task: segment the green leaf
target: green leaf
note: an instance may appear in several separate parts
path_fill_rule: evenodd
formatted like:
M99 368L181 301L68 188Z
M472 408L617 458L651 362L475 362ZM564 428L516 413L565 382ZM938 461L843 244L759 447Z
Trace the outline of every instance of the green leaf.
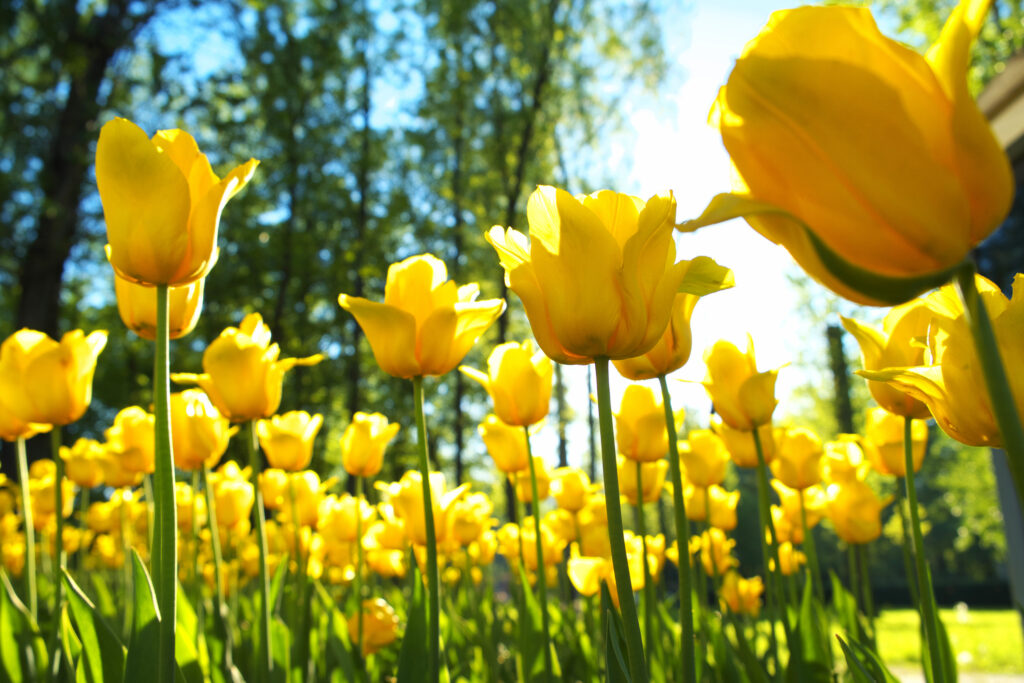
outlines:
M853 677L855 683L898 683L897 679L893 676L875 652L856 641L851 640L849 644L840 635L836 635L846 659L850 673Z
M601 581L601 610L605 617L605 652L606 682L611 683L631 683L631 679L627 659L624 632L621 617L615 608L606 582Z
M795 683L805 681L821 681L825 683L831 680L829 657L820 606L813 594L811 581L805 581L800 607L791 631L795 636L790 647L790 657L786 672L786 680Z
M290 663L291 633L286 624L278 617L272 617L271 630L271 655L273 663L273 669L271 679L272 683L286 683L291 664Z
M64 582L67 590L69 610L82 644L82 655L78 663L79 674L86 683L120 683L123 679L125 660L125 649L113 630L99 614L93 604L71 577L66 570L62 570Z
M154 663L160 660L160 639L159 628L161 619L150 575L138 554L133 547L131 554L133 577L132 626L124 672L124 678L128 681L141 681L152 675Z
M13 588L5 571L0 568L0 580L4 584L0 594L0 640L0 670L4 675L3 679L16 683L39 680L43 677L41 673L47 670L48 658L47 648L38 627L25 605L21 602Z
M548 646L543 631L540 605L530 585L524 568L520 564L519 569L520 586L521 590L519 617L519 650L522 654L524 677L529 681L542 681L546 678L543 647Z
M729 620L733 627L736 647L740 661L747 676L747 680L757 683L768 683L769 679L767 673L751 648L745 636L740 630L736 624L735 619L731 618Z
M175 633L175 657L177 665L176 676L178 683L203 683L204 679L196 647L198 632L198 626L196 614L189 601L183 588L179 583L176 604L177 619Z
M417 683L423 679L425 666L428 659L427 632L427 620L425 598L422 579L419 571L415 569L413 579L413 594L411 600L411 605L399 655L397 678L397 683Z

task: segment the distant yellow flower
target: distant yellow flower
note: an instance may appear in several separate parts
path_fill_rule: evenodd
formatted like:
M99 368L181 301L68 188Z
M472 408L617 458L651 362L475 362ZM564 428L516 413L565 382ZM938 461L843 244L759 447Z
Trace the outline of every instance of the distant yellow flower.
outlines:
M510 474L509 477L515 487L516 495L521 502L528 503L533 503L532 486L528 466L527 468ZM542 456L533 456L533 460L539 499L544 500L548 498L551 479L551 472Z
M200 470L204 464L210 467L215 467L226 450L230 439L237 431L238 427L231 427L227 418L222 416L203 391L196 389L190 389L170 395L170 415L174 462L178 468L188 471Z
M451 523L450 540L463 547L468 545L479 538L481 534L492 526L493 506L487 494L479 492L469 494L454 502L449 518Z
M65 333L59 343L42 332L24 328L9 336L0 346L0 393L8 409L23 422L56 425L67 425L79 419L91 403L93 377L97 360L107 341L107 332L97 330L86 336L80 329Z
M70 448L62 446L59 453L65 464L65 473L68 479L84 489L91 489L103 483L103 461L107 456L107 451L95 440L80 437Z
M479 291L478 285L473 283L459 287L447 277L447 270L444 263L429 253L408 258L388 268L384 304L344 294L339 295L339 305L354 316L365 334L379 366L388 374L407 379L417 376L446 374L459 364L479 337L505 311L504 299L475 301Z
M222 180L214 174L206 156L202 154L192 136L181 130L159 130L150 141L144 131L127 119L115 118L102 126L96 151L96 178L107 226L108 257L117 274L130 281L155 285L181 285L196 281L209 273L217 259L217 230L223 207L252 177L258 162L252 159L234 169Z
M116 415L112 426L105 431L109 456L117 459L121 467L130 472L152 474L155 469L154 435L155 425L155 417L138 406L131 406L123 409Z
M426 546L426 526L424 510L422 478L418 471L408 470L399 481L383 487L387 494L396 516L404 521L406 534L410 541L417 545ZM443 474L435 472L429 476L436 540L439 544L445 541L448 527L447 517L455 501L463 496L469 485L464 484L451 491L445 492L445 478Z
M822 481L829 483L840 483L851 480L864 480L871 465L866 461L859 437L852 435L840 435L836 441L825 442L825 454L822 460Z
M264 504L267 509L276 510L286 504L286 498L288 494L290 477L288 473L281 469L269 468L260 472L258 479L260 490L263 496Z
M807 559L805 554L795 548L792 542L780 542L778 549L781 572L784 576L790 576L795 574L799 571L800 567L806 564ZM772 571L775 571L775 561L773 558L769 560L769 566Z
M676 205L673 195L651 197L648 201L607 190L578 198L551 186L540 186L528 200L529 238L514 229L494 226L486 237L498 253L509 287L520 296L538 344L550 358L560 363L585 364L600 356L615 359L631 358L647 352L656 344L668 325L676 292L703 295L732 285L732 272L704 257L676 263L673 233Z
M314 440L323 422L322 415L312 415L304 411L291 411L282 415L274 415L270 419L260 420L257 424L257 432L260 444L271 467L294 472L308 467L312 457Z
M396 423L389 424L387 417L380 413L355 412L341 439L342 463L347 473L353 476L372 477L379 473L382 467L384 452L387 446L397 435L400 425Z
M184 534L192 534L194 523L201 528L206 522L206 504L205 497L195 491L187 482L179 481L175 483L178 529ZM195 510L195 520L193 514Z
M249 480L249 468L241 469L232 461L228 461L210 475L209 480L215 503L216 511L216 520L219 526L226 529L231 529L241 523L247 523L255 500L255 491Z
M700 297L694 294L677 293L674 298L668 327L653 347L641 356L613 361L614 366L623 377L636 381L667 375L684 366L690 356L692 348L692 334L690 320L695 306Z
M711 423L712 430L721 437L732 460L737 467L752 468L759 466L754 442L749 431L738 430L728 425L724 421L713 419ZM770 464L775 455L775 430L770 423L758 427L758 431L766 464Z
M960 298L955 288L950 285L927 297L926 301L934 316L928 343L932 364L921 367L894 368L858 373L871 380L884 381L926 404L939 425L950 437L967 445L1000 447L1003 443L992 409L981 368ZM976 287L991 320L1007 378L1020 418L1024 419L1024 323L1024 275L1019 274L1014 277L1012 298L1008 300L992 282L981 276L976 276Z
M737 515L736 511L740 495L740 491L727 491L717 484L706 487L687 485L684 492L686 507L687 518L693 521L709 522L711 526L726 531L732 531L737 525ZM707 519L710 511L710 520Z
M637 462L625 459L620 456L617 460L617 468L621 495L632 505L636 505L639 497L645 503L654 502L658 500L664 488L665 479L669 466L668 460L663 459L653 462L640 463L642 482L637 482Z
M777 403L774 394L778 370L763 372L757 371L752 338L748 336L748 345L745 353L728 341L720 340L707 350L704 357L707 368L707 378L704 385L717 413L724 422L735 429L749 431L769 423Z
M526 426L538 423L548 415L551 395L553 367L551 360L539 349L535 350L531 341L527 340L521 344L510 342L496 346L488 358L488 370L486 374L468 366L460 366L460 372L482 384L493 400L495 414L505 423L514 426Z
M587 474L579 468L566 467L555 469L551 483L551 493L560 508L574 513L580 511L586 504L588 499L594 488Z
M731 555L737 541L728 537L722 529L711 527L699 536L693 536L690 541L691 553L699 549L703 568L708 576L720 576L733 567L738 566L739 561Z
M819 483L821 479L821 467L820 463L824 450L821 440L812 432L805 428L794 428L790 427L779 431L776 437L775 457L770 466L774 476L788 486L795 489L804 489Z
M528 453L527 436L523 428L509 425L500 420L496 415L490 413L478 427L478 431L497 468L503 472L510 475L529 468Z
M804 537L800 504L800 491L787 486L777 479L772 479L771 484L779 496L781 506L771 506L772 517L780 543L789 540L796 544L804 543ZM825 491L820 484L803 489L804 512L808 528L811 529L818 524L822 517L826 503Z
M376 516L376 509L372 506L362 497L357 498L346 493L340 496L332 495L326 496L320 504L319 517L317 527L321 534L335 542L339 541L353 543L357 541L357 527L361 525L363 532L367 531Z
M622 456L631 461L650 462L663 458L668 453L668 436L665 423L665 415L661 396L645 385L629 384L623 393L619 409L615 416L615 433L618 451Z
M198 384L208 395L221 414L235 422L269 417L276 412L280 403L284 373L298 365L314 365L322 360L323 356L318 354L310 357L279 359L279 345L270 343L271 332L258 313L246 315L238 328L228 327L207 347L203 355L204 374L174 373L171 378L176 382Z
M362 626L363 646L362 653L364 657L374 653L397 640L399 620L393 608L383 598L375 598L362 601ZM359 636L359 615L354 615L347 620L349 636L352 642L356 642Z
M838 483L831 484L827 490L827 514L832 523L837 535L845 542L853 544L863 544L877 539L881 534L881 522L880 517L882 509L891 502L892 496L881 499L867 483L857 479L849 479Z
M747 614L755 617L760 613L761 602L760 598L764 591L763 581L759 576L748 579L741 577L735 570L730 570L724 575L719 592L723 609L727 607L732 612L736 614Z
M904 419L876 406L868 411L865 426L865 436L861 443L867 458L878 473L902 477L906 474L904 442ZM911 426L912 463L915 472L920 471L927 448L928 430L927 423L922 420L915 420Z
M697 487L706 487L722 483L725 477L730 456L723 440L711 430L696 429L690 431L686 440L679 443L679 453L680 459L685 468L686 480Z
M575 589L585 596L593 596L600 592L601 582L607 584L609 593L615 606L619 606L617 589L612 562L609 557L581 555L579 547L574 543L571 548L571 555L567 565L567 574ZM631 588L634 592L644 588L644 557L641 539L630 532L625 530L624 537Z
M804 7L774 13L763 31L745 47L711 112L736 169L734 194L718 195L690 229L743 215L763 236L783 246L810 275L849 300L875 305L900 303L946 281L971 250L1004 220L1014 194L1013 175L1006 155L967 88L971 46L988 15L989 0L962 0L950 15L936 44L924 56L882 35L866 7Z

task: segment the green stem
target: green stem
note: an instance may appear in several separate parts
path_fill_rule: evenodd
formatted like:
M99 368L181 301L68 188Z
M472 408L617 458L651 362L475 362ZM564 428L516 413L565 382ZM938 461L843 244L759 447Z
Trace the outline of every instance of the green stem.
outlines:
M808 526L805 503L804 489L798 489L800 507L801 523L804 540L804 546L808 560L811 581L814 592L819 601L824 605L824 595L815 543L811 528Z
M901 548L903 556L908 586L912 604L916 605L920 604L919 592L913 557L912 545L913 541L908 518L905 486L897 486L897 493L896 506L900 518L902 538Z
M938 614L929 571L925 558L916 490L914 480L912 430L912 418L905 416L904 435L904 444L906 473L904 479L911 520L917 578L921 600L919 604L926 637L931 665L929 683L945 683L949 678L944 668L939 639Z
M648 561L648 554L646 532L646 523L643 510L643 465L642 461L636 461L637 492L636 513L638 533L641 539L643 558L643 565L644 586L643 590L644 606L644 641L648 658L653 660L654 652L654 635L653 610L654 600L652 583Z
M779 612L784 610L780 569L781 565L778 559L777 544L777 537L773 521L770 513L768 472L758 428L756 426L751 432L758 460L757 479L759 513L761 525L758 534L762 550L766 583L766 605L769 616L770 644L776 677L782 672L776 633L776 623L779 618ZM788 632L787 620L784 614L782 619L784 627ZM770 544L764 533L765 528L769 530ZM775 565L774 571L769 567L773 558Z
M267 541L264 502L259 480L261 469L261 460L258 446L257 423L255 419L248 422L249 434L246 440L248 448L249 462L251 469L251 481L255 492L254 511L256 519L256 531L259 549L259 585L261 597L261 613L259 617L259 635L256 651L255 679L258 683L270 680L273 667L270 627L271 612L270 593L267 559Z
M866 544L857 544L856 549L857 559L863 597L863 603L869 631L868 635L869 641L873 649L877 650L877 645L875 631L875 623L874 604L869 571L868 556L868 548Z
M598 397L599 422L605 495L612 560L626 643L629 669L633 683L642 683L648 680L647 667L644 655L642 638L628 570L628 561L625 548L619 486L618 479L609 383L609 358L599 356L595 361Z
M980 362L993 413L1002 436L1002 446L1007 454L1007 459L1019 500L1024 500L1024 429L1008 380L991 321L978 293L975 283L975 269L973 263L967 263L957 272L956 281L964 306L965 317L969 325Z
M415 416L418 435L419 464L422 481L422 489L426 538L428 610L428 640L427 681L435 683L439 680L440 664L440 640L439 595L440 589L437 558L436 534L429 477L430 471L428 453L427 434L424 411L423 376L417 376L413 378Z
M198 623L204 623L202 615L203 611L202 588L202 578L200 574L200 563L199 554L201 543L198 515L198 502L200 478L200 470L193 470L191 477L191 487L192 491L191 504L192 559L192 571L191 582L193 594L193 604L197 613ZM195 634L196 644L196 652L200 652L202 644L202 629L197 628Z
M364 555L362 535L362 517L361 504L363 497L363 477L356 475L356 504L355 502L357 557L357 562L355 580L355 587L357 618L357 638L356 657L358 662L362 662L363 652L364 630L363 599L363 583L362 579L363 571ZM365 680L365 667L363 671Z
M532 505L535 527L535 546L538 571L538 581L542 621L545 670L548 680L553 680L553 666L551 652L549 618L547 602L546 569L544 561L540 514L540 503L535 464L533 459L528 427L523 426L527 450L527 455L531 483Z
M51 431L51 441L52 455L56 468L54 493L55 499L55 534L54 545L56 560L53 566L54 592L54 630L52 637L54 646L52 650L54 666L58 664L56 660L60 658L60 617L64 599L64 589L62 572L66 567L66 560L63 542L63 528L64 524L63 509L63 482L65 471L64 462L60 455L62 441L61 428L55 424ZM46 554L50 554L47 547Z
M668 437L670 472L673 493L675 532L677 541L679 581L679 617L681 628L681 666L684 683L696 683L696 664L694 638L691 570L689 550L690 528L686 510L674 414L666 377L663 373L659 378Z
M38 598L36 584L35 534L31 504L26 445L24 438L18 437L17 445L18 471L25 540L25 564L24 569L25 589L31 617L38 623Z
M227 610L223 596L223 577L222 554L217 517L215 496L210 486L209 479L209 466L204 462L202 472L202 483L206 497L208 517L208 525L210 529L214 569L214 597L215 619L220 622L225 636L224 648L225 652L224 664L225 670L230 670L232 657L232 641L233 631L229 620L231 613Z

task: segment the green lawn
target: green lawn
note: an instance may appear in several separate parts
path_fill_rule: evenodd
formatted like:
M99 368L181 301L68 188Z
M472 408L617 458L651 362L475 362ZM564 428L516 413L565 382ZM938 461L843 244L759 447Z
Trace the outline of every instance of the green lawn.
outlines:
M971 610L941 609L941 618L946 627L956 653L960 672L1013 673L1024 673L1024 638L1019 614L1011 610ZM878 645L884 662L891 667L919 667L920 655L920 643L918 635L918 616L914 610L885 610L877 620Z

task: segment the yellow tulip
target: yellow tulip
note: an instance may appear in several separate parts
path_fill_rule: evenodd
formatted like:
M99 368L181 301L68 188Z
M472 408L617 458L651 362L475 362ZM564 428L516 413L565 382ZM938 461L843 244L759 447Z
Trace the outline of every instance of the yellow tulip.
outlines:
M592 596L598 593L602 582L606 583L613 603L618 607L618 594L612 562L608 557L581 555L579 546L573 544L567 566L567 574L575 589L585 596ZM643 589L645 581L643 564L644 560L642 540L626 530L624 536L631 589L634 592Z
M467 546L478 538L484 531L492 526L492 521L493 506L487 494L478 492L470 494L458 500L454 503L449 517L451 525L451 531L448 535L450 540L461 546Z
M357 527L361 525L363 532L368 530L376 515L376 509L372 506L362 497L357 498L346 493L340 496L332 495L326 496L320 504L319 515L317 529L332 542L340 542L353 543L357 541Z
M389 424L387 417L380 413L355 412L341 439L342 463L347 473L353 476L372 477L379 473L382 467L384 452L387 446L396 436L400 427L397 423Z
M199 280L210 272L217 258L217 230L223 207L252 177L258 162L252 159L234 169L222 180L217 177L191 135L181 130L159 130L150 141L144 131L127 119L115 118L102 127L96 152L96 178L107 226L108 257L116 273L124 278L141 284L160 285L181 285Z
M0 396L0 439L12 442L16 441L20 438L28 439L37 434L51 431L51 425L42 423L29 423L16 416L3 402L2 396Z
M737 467L752 468L759 466L754 442L750 432L736 429L717 419L713 419L711 423L712 430L721 437L732 460ZM770 423L758 427L758 431L766 464L770 464L775 455L775 430Z
M68 479L84 489L91 489L103 483L103 461L107 456L107 451L95 440L80 437L71 448L62 446L60 450L60 456L65 463L65 473Z
M664 488L665 479L669 464L667 460L663 459L653 462L645 462L640 464L641 470L642 486L638 486L637 475L637 462L625 459L620 456L617 460L617 469L619 481L620 492L631 505L636 505L638 498L642 498L642 502L647 503L657 501Z
M618 412L614 414L615 420L615 435L619 453L629 460L643 462L652 462L662 458L668 453L668 436L665 424L665 415L661 396L645 385L631 384L624 391Z
M868 460L878 473L902 477L906 475L904 441L904 419L881 408L876 407L869 410L866 417L865 434L862 445ZM928 429L926 421L916 419L911 426L912 463L915 472L920 471L927 448Z
M268 468L259 473L258 482L263 497L265 508L273 510L279 509L286 503L289 487L289 474L282 469Z
M717 575L721 576L733 567L738 566L739 562L736 558L732 556L732 551L736 544L735 539L728 538L723 530L715 527L711 527L699 536L693 536L690 541L692 554L695 549L700 551L702 565L707 575L712 577Z
M745 614L755 617L759 615L761 604L761 596L764 591L764 585L761 577L754 577L750 579L743 578L735 570L730 570L724 576L719 590L720 600L723 607L736 614Z
M922 341L926 338L933 314L923 300L917 299L895 307L885 316L881 331L852 319L841 317L842 324L857 340L861 348L863 368L867 371L877 371L889 368L919 366L923 364L925 347ZM868 380L868 387L873 398L884 408L893 414L918 419L927 419L930 415L927 406L899 389L884 382Z
M323 356L318 354L310 357L279 359L279 345L270 343L271 333L258 313L246 315L238 328L228 327L206 349L203 355L204 374L173 373L172 380L182 383L196 383L205 391L222 415L235 422L269 417L276 412L280 403L284 373L298 365L314 365L322 360Z
M566 540L553 529L542 522L541 527L541 545L542 555L541 559L545 567L554 566L561 562L566 545ZM519 529L518 539L522 544L523 559L527 570L531 572L538 571L538 562L536 540L536 525L533 516L528 516L523 519Z
M426 546L426 526L424 512L422 478L418 471L410 470L405 472L400 481L385 487L395 514L404 521L406 534L413 544ZM464 484L451 491L445 492L445 478L443 474L435 472L429 476L436 539L439 544L445 540L448 527L447 517L452 506L467 490L468 485Z
M679 453L680 459L685 468L685 478L692 484L699 487L706 487L720 484L724 481L730 456L723 440L711 430L696 429L689 432L688 439L679 443Z
M121 452L117 444L105 443L103 447L106 455L100 462L103 470L103 480L106 485L116 489L133 487L141 483L144 475L143 471L126 468L120 456Z
M587 474L579 468L565 467L556 469L553 473L551 484L551 494L554 498L559 508L575 513L583 509L594 488Z
M324 490L332 481L322 482L317 474L310 470L290 473L285 500L279 511L279 519L292 523L297 522L300 527L316 527L318 523L321 504L324 499Z
M774 476L787 486L796 489L805 489L821 482L821 459L824 453L824 448L820 439L812 432L805 428L785 428L776 437L775 456L770 466Z
M693 521L707 521L711 526L726 531L732 531L737 525L737 507L740 495L740 491L727 491L719 485L713 485L706 487L689 485L685 487L684 496L686 507L687 518ZM710 511L710 520L707 519Z
M226 450L230 439L237 431L237 427L232 428L228 420L220 414L203 391L196 389L190 389L185 391L171 394L169 404L174 463L178 468L188 471L200 470L204 464L214 468Z
M363 600L361 612L362 626L362 655L365 657L378 651L395 641L398 635L398 626L399 620L393 608L384 600L380 598ZM350 639L353 643L357 641L359 636L359 615L355 615L346 620Z
M971 46L988 13L990 0L962 0L949 17L937 43L924 56L881 34L867 9L850 7L806 7L774 13L762 33L747 45L711 113L738 173L733 195L719 195L690 228L742 216L765 237L784 246L807 273L849 300L874 305L900 303L946 281L971 250L1004 220L1014 193L1013 176L1006 155L967 89Z
M527 436L523 428L510 426L502 421L495 414L489 414L478 427L478 431L497 468L503 472L510 475L526 469L529 465L528 454Z
M516 495L521 502L528 503L533 503L532 486L528 468L510 474L509 477L515 487ZM533 456L533 460L539 498L543 501L548 498L551 479L551 473L542 456Z
M551 360L539 348L535 351L532 342L528 340L521 344L510 342L496 346L488 358L488 370L486 374L468 366L460 366L460 372L482 384L493 401L495 414L506 424L516 426L528 426L538 423L548 415L551 395L553 367Z
M771 484L779 496L781 506L772 506L771 511L777 534L780 543L789 540L796 544L803 543L804 538L800 504L800 490L790 488L777 479L772 479ZM819 485L815 485L802 490L803 494L804 513L808 528L811 529L818 524L822 517L826 503L826 497L824 489Z
M703 355L707 368L707 376L704 385L717 413L724 422L735 429L749 432L756 428L770 423L777 401L774 394L778 370L763 372L757 371L752 338L748 334L748 345L745 354L729 341L719 340Z
M312 458L313 443L323 421L322 415L312 415L304 411L291 411L282 415L275 415L268 420L260 420L257 424L257 432L260 444L271 467L293 472L307 468Z
M155 340L157 323L156 299L157 295L155 287L136 284L115 274L115 291L119 314L125 326L144 339ZM199 279L193 283L168 288L168 332L170 340L188 335L195 327L201 314L205 279Z
M249 480L249 468L240 469L234 461L228 461L210 475L209 480L216 507L216 520L219 526L225 529L231 529L242 523L247 523L255 500L255 491Z
M781 573L785 576L790 576L796 574L807 561L806 555L803 552L796 550L792 542L786 541L779 544L778 550ZM775 561L773 558L769 560L769 567L773 572L775 569Z
M676 202L672 195L654 197L645 202L633 196L606 191L576 198L551 186L540 186L529 198L527 208L530 239L514 229L494 226L485 237L498 253L508 286L519 295L538 343L549 357L560 363L585 364L600 356L616 360L643 355L655 345L667 327L677 291L701 295L732 286L732 273L705 257L676 263L672 231L675 220Z
M365 334L378 364L387 374L403 378L427 375L444 375L459 364L479 337L505 311L504 299L475 301L480 288L474 283L459 287L447 277L447 270L444 263L429 253L411 257L390 266L387 275L384 304L344 294L339 295L339 305L354 316Z
M48 460L35 461L34 466L44 462L48 467L34 467L34 471L30 471L29 485L30 501L33 517L33 525L37 531L45 529L55 520L56 510L56 471L52 461ZM74 509L74 483L64 477L61 481L62 493L62 517L69 518Z
M867 475L870 465L865 458L863 450L860 444L860 438L854 435L840 435L836 441L825 442L825 452L822 461L822 481L829 483L841 483L852 480L858 480L863 481Z
M42 332L23 328L7 338L0 347L0 393L8 409L23 422L66 426L80 418L91 403L93 377L98 356L106 344L107 335L106 331L96 331L86 336L80 329L65 333L59 343Z
M175 483L175 487L177 510L177 519L178 529L184 534L191 534L193 530L193 523L201 527L206 523L206 504L204 496L194 491L187 482L180 481ZM193 510L196 514L193 520Z
M882 509L892 501L892 496L881 499L867 483L857 479L849 479L838 483L831 484L827 490L827 514L832 523L837 535L845 542L853 544L864 544L876 539L881 535L881 524L880 517Z
M1002 437L995 420L981 367L960 298L952 284L925 299L934 316L928 343L933 365L908 368L895 368L859 373L869 379L884 381L926 404L939 425L950 437L967 445L997 447L1003 445ZM1008 300L992 282L981 276L976 276L976 287L990 317L1007 378L1020 418L1024 420L1024 336L1021 332L1024 321L1024 275L1018 274L1014 278L1012 299Z
M155 469L154 434L155 426L155 417L138 406L131 406L121 410L115 417L113 426L106 430L107 448L110 456L117 459L122 468L130 472L153 473Z
M641 356L613 361L613 365L623 377L635 381L650 379L669 374L683 367L688 360L692 350L692 333L690 320L695 306L700 297L694 294L677 293L674 298L668 327L653 347Z

